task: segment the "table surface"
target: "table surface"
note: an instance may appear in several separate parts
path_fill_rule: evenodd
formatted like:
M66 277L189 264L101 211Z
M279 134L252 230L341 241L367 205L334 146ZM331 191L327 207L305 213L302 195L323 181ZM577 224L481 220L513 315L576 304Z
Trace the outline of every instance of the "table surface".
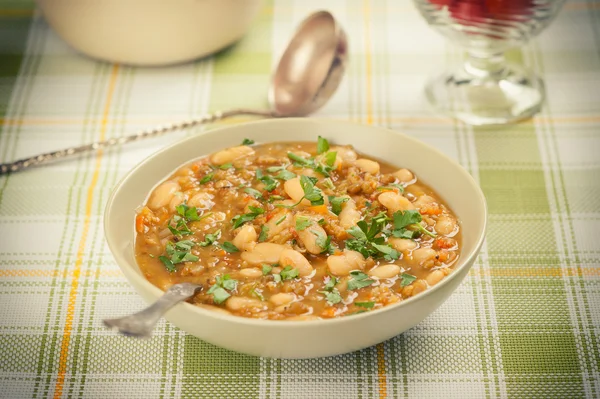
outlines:
M337 1L326 4L349 33L351 61L344 81L330 104L313 116L389 127L424 141L459 161L479 182L487 198L490 212L488 237L479 258L463 284L441 308L412 330L371 348L341 356L309 360L276 360L239 355L207 344L162 321L154 338L144 341L128 340L102 328L101 318L126 314L144 304L124 279L103 238L102 212L112 188L131 167L163 146L204 129L194 129L6 177L0 177L0 398L59 397L322 398L425 397L443 398L556 397L600 397L600 177L600 2L569 1L553 25L535 40L511 54L511 59L536 70L545 80L549 97L540 115L518 125L494 128L473 128L431 114L421 91L427 77L462 54L428 27L408 1ZM148 69L96 62L74 52L50 30L33 5L16 0L0 0L0 161L13 160L40 152L131 133L141 128L234 107L265 107L269 74L293 28L307 13L324 5L317 1L268 1L249 34L235 46L211 58L178 66Z

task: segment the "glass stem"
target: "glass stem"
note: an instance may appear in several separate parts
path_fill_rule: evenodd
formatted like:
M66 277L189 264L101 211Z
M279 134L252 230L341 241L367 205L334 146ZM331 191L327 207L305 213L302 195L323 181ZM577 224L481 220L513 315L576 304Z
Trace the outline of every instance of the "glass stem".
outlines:
M506 60L503 52L495 53L467 52L467 59L465 63L465 70L472 75L481 78L485 78L498 79L506 72Z

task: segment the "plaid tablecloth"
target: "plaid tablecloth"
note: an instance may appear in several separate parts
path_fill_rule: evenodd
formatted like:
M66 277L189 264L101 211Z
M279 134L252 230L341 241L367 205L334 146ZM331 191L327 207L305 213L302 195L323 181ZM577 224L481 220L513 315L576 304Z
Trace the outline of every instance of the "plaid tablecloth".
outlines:
M101 318L126 314L145 305L125 280L104 242L102 221L103 207L114 185L130 168L161 147L203 129L196 129L0 178L0 398L93 397L157 398L162 397L209 398L422 398L539 398L600 397L600 3L582 0L568 2L560 16L544 34L510 56L535 70L546 80L548 99L541 113L532 120L508 127L473 128L432 115L421 92L427 76L460 56L460 52L426 26L409 1L269 1L250 32L241 42L211 58L173 67L146 69L96 62L76 53L54 34L30 2L0 0L0 161L8 161L41 152L126 134L162 123L240 106L265 107L269 73L295 25L311 11L325 6L339 19L349 35L351 60L346 78L332 101L314 116L390 127L433 145L459 161L478 180L488 199L490 214L488 239L474 268L459 289L437 312L413 329L380 345L347 355L313 360L276 360L246 356L221 350L161 321L154 339L142 341L124 338L102 328Z

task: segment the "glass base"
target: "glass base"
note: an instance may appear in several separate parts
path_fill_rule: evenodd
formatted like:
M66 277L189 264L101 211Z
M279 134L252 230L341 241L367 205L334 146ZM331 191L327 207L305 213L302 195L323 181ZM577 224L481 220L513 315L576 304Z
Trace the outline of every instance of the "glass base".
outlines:
M530 117L539 111L545 95L543 82L531 72L507 65L493 73L473 67L468 63L458 69L447 72L431 80L426 87L426 95L431 105L439 112L460 120L468 124L477 126L503 124L514 122Z

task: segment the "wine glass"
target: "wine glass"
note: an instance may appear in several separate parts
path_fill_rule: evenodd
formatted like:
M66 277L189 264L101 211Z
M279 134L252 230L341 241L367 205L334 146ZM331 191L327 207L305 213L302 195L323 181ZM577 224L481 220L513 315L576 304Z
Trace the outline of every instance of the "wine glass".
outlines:
M532 72L519 66L507 64L504 54L508 49L522 44L542 31L554 19L565 0L414 0L417 7L428 23L451 40L460 43L466 50L466 61L460 67L452 69L430 80L426 87L427 98L436 110L472 125L488 125L509 123L529 117L539 111L545 95L543 81Z

